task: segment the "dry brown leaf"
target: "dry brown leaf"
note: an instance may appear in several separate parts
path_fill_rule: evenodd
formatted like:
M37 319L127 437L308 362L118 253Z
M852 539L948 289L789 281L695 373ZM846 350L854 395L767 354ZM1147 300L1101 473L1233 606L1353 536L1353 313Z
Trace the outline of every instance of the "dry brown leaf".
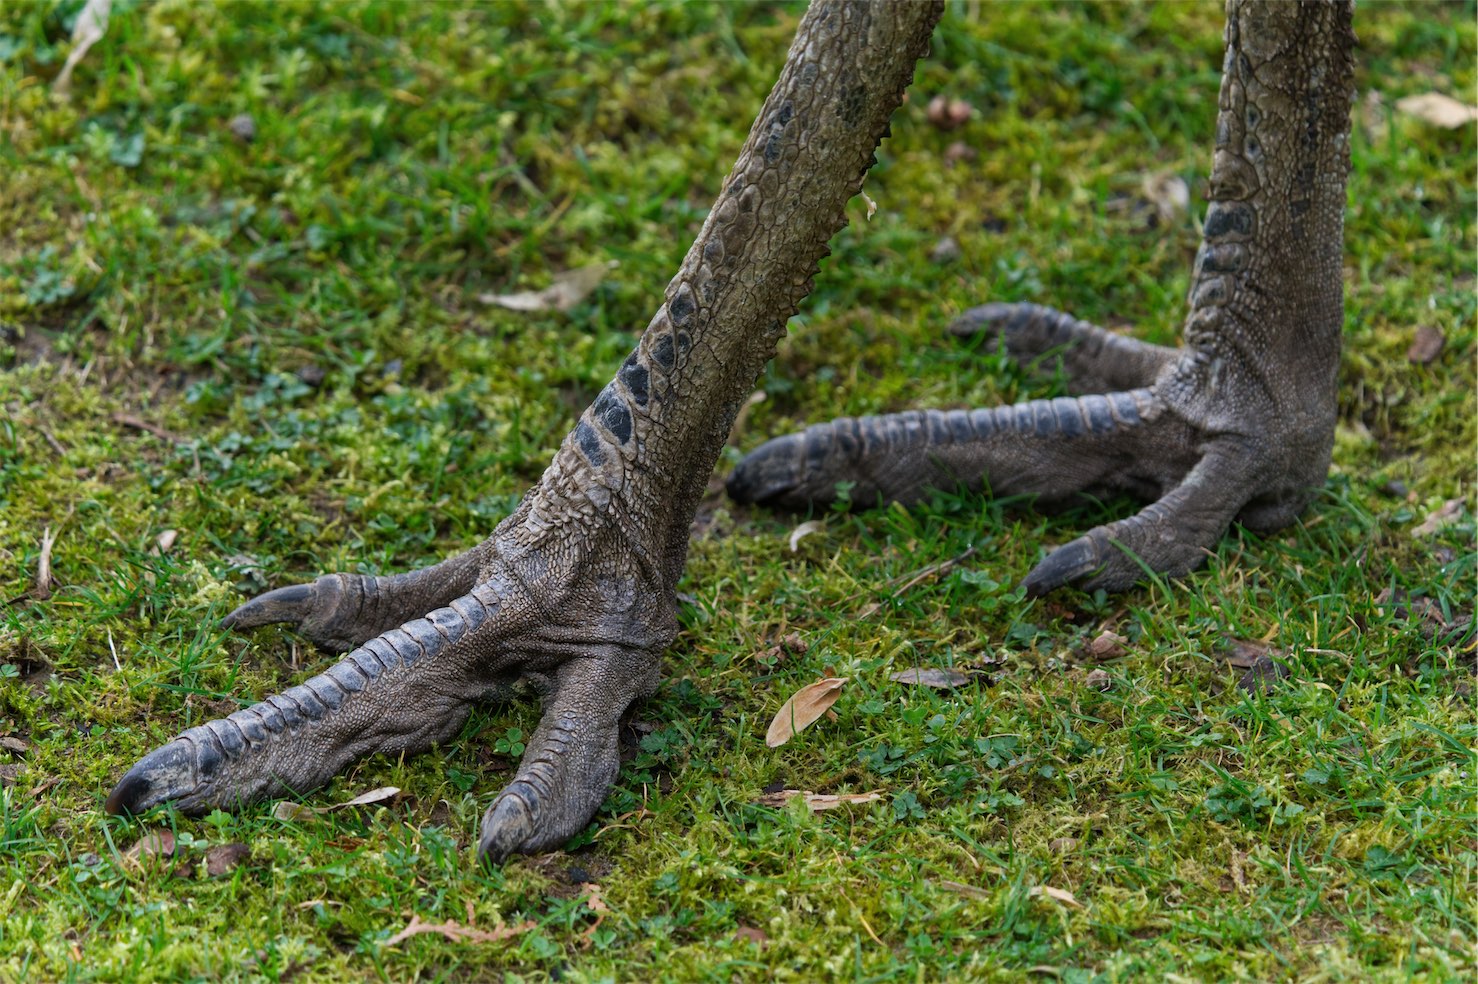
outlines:
M735 934L735 938L741 940L747 940L763 948L769 941L768 936L760 929L742 924L736 928Z
M125 861L132 865L148 865L160 860L172 858L176 850L176 842L174 834L167 830L158 829L146 832L140 839L127 850L123 856Z
M825 525L823 521L811 520L800 524L791 531L788 541L790 552L794 553L798 552L799 543L805 537L825 529Z
M526 291L501 294L484 293L477 296L481 302L521 312L538 312L552 310L568 312L592 293L614 266L615 262L604 262L584 266L555 275L549 287L536 291Z
M1291 671L1285 663L1265 655L1258 658L1246 671L1237 683L1238 687L1250 695L1262 694L1267 695L1273 693L1280 682L1291 676Z
M983 889L966 884L948 880L941 880L935 884L943 890L977 899L990 899L990 893Z
M371 790L342 803L319 809L324 812L344 809L359 806L374 805L394 800L401 792L400 787L380 787Z
M1405 97L1395 102L1396 109L1400 112L1441 128L1454 129L1468 125L1478 119L1478 107L1463 103L1442 93L1431 92Z
M451 920L436 924L423 922L418 915L412 914L410 923L401 931L385 941L384 946L394 946L414 936L422 934L439 934L452 943L465 942L485 943L506 940L535 929L537 924L531 921L502 926L490 931L484 931L470 925L463 925Z
M1242 669L1250 669L1261 659L1265 657L1273 649L1269 644L1252 640L1232 639L1228 641L1230 647L1220 653L1221 658L1231 666Z
M174 529L166 529L157 536L154 551L156 554L161 555L168 553L173 547L178 537L178 531Z
M1087 687L1103 692L1110 690L1112 686L1112 681L1109 673L1101 668L1095 668L1086 675L1085 683Z
M297 821L354 807L375 805L392 802L402 793L399 787L378 787L344 802L321 807L312 807L292 801L282 801L275 806L272 812L274 818L283 821Z
M1077 839L1072 837L1063 837L1052 840L1049 844L1049 850L1056 854L1066 854L1074 852L1077 848L1079 843Z
M211 877L217 877L227 874L236 868L249 863L252 852L247 845L240 843L230 843L212 847L207 850L205 856L207 874Z
M770 748L778 747L786 743L796 734L821 717L838 699L842 688L849 678L845 677L825 677L799 689L780 708L767 730L766 743Z
M29 750L29 745L23 740L15 736L7 735L5 736L0 736L0 747L17 754L26 754Z
M1449 525L1461 516L1463 509L1463 499L1455 498L1445 502L1441 507L1431 513L1416 527L1412 531L1412 536L1425 536L1433 534L1443 527Z
M1414 338L1407 351L1407 357L1410 362L1424 365L1432 363L1439 357L1445 346L1445 336L1441 330L1429 325L1422 325L1417 328Z
M821 812L845 805L868 803L882 800L883 796L880 791L852 794L821 794L793 789L783 789L777 792L764 794L753 802L759 805L780 807L797 797L802 797L808 808L813 812Z
M919 668L915 667L890 674L889 680L895 682L938 689L952 689L969 684L971 676L957 670L938 668Z
M1102 660L1117 659L1125 654L1126 638L1106 629L1089 644L1088 651L1095 659Z
M311 807L289 800L285 800L276 804L272 811L272 816L279 821L297 821L309 819L317 815L318 811Z
M1029 891L1029 897L1046 897L1074 908L1084 908L1071 892L1050 886L1040 885L1031 887Z

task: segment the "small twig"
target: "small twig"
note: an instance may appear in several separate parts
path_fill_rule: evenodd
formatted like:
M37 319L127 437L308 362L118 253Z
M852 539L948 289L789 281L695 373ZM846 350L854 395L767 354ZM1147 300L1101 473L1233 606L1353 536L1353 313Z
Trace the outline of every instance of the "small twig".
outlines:
M973 546L955 557L923 569L911 577L891 594L888 600L896 600L913 587L926 580L944 573L975 555L977 548ZM883 606L875 602L860 613L859 617L866 618L876 613Z
M110 629L107 632L107 639L116 671L121 672L121 664L115 644Z
M37 430L56 454L60 457L66 454L67 450L51 432L44 427L37 425Z
M385 941L384 946L394 946L416 935L431 933L440 935L452 942L495 942L512 938L536 928L537 924L531 921L500 927L491 931L480 930L470 925L465 926L451 920L437 924L423 922L419 916L413 913L409 924L401 931Z
M32 593L34 600L43 601L51 597L54 581L52 573L52 553L56 538L48 526L43 531L34 587Z
M113 415L111 419L121 425L144 431L162 439L177 444L185 444L185 439L171 432L164 428L129 414L118 413Z

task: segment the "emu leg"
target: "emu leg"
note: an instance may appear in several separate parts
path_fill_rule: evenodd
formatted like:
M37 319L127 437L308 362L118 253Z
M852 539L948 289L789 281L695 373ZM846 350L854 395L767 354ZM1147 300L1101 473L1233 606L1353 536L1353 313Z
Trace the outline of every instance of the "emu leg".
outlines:
M1155 407L1155 427L1085 428L1077 411L1044 413L1039 402L1004 412L1017 425L1007 439L995 428L935 426L940 417L904 415L843 422L772 440L740 463L728 485L738 500L797 506L831 500L838 482L858 483L853 502L917 498L924 485L978 484L1055 499L1089 489L1138 490L1155 501L1131 519L1100 527L1048 555L1025 581L1038 594L1069 583L1112 589L1127 588L1149 569L1176 576L1197 567L1237 516L1259 530L1291 523L1326 478L1336 416L1335 387L1343 316L1341 266L1350 107L1353 99L1351 5L1347 2L1261 3L1230 0L1209 204L1189 298L1183 346L1177 353L1126 341L1043 308L988 306L966 316L966 330L993 329L1012 355L1030 360L1065 345L1064 365L1079 392L1124 386L1149 388L1107 397ZM1123 463L1116 473L1101 470L1114 457Z
M327 672L254 706L188 731L134 765L106 800L109 812L136 812L169 800L194 813L312 789L365 753L419 751L454 734L471 702L520 673L547 683L544 711L515 780L494 800L483 820L480 852L490 858L553 846L588 823L617 774L616 722L629 703L655 685L661 655L677 632L675 587L686 557L688 529L733 421L811 282L828 240L845 223L845 204L857 192L942 10L942 4L823 2L806 12L782 70L712 210L637 347L564 441L553 462L517 510L475 552L399 580L369 581L337 575L266 595L229 616L238 628L287 620L329 647L356 647Z

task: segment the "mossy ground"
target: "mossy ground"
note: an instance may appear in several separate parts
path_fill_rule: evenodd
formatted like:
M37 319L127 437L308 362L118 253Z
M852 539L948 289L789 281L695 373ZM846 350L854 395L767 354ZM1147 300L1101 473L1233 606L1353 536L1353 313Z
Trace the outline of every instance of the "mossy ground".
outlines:
M634 710L639 738L604 809L571 851L485 869L473 862L476 823L537 712L532 703L482 709L454 743L412 762L371 759L306 801L322 807L381 785L405 790L397 804L286 822L265 805L235 816L105 818L102 795L136 757L184 727L276 690L326 662L282 631L224 634L215 620L247 594L333 570L412 569L472 544L512 507L644 326L772 81L799 12L794 7L115 3L109 31L78 68L69 100L52 93L78 3L7 3L0 10L0 730L0 980L675 979L1471 979L1476 954L1473 643L1440 624L1472 611L1474 579L1475 128L1440 130L1395 112L1397 97L1434 90L1474 100L1474 7L1363 4L1347 247L1340 439L1327 490L1296 527L1269 538L1234 530L1200 573L1112 598L1069 592L1031 603L1014 586L1045 550L1130 504L1045 517L982 497L939 495L926 509L835 514L791 551L792 518L707 502L683 589L691 598L660 694ZM941 333L949 317L985 299L1042 301L1160 342L1173 339L1183 308L1213 130L1221 31L1216 5L1063 6L964 4L952 7L866 188L880 211L844 231L737 435L738 446L835 414L993 403L1057 389ZM612 259L620 266L570 314L503 312L478 294L542 287L556 271ZM836 714L774 751L762 732L784 696L830 667L851 677ZM1235 637L1281 646L1293 677L1269 696L1247 696L1218 654ZM468 921L537 926L504 942L386 941L411 919ZM882 790L883 801L819 814L751 802L774 783L827 792ZM991 671L954 693L890 684L898 668L969 664ZM1104 692L1087 685L1085 644L1107 626L1129 639ZM1142 199L1145 175L1185 179L1190 213L1162 222ZM147 826L176 831L179 857L149 868L122 857ZM970 101L976 115L953 134L928 124L925 105L939 93ZM249 845L251 863L208 878L205 851L224 842ZM1388 587L1429 599L1440 615L1408 618L1375 600ZM1419 325L1443 331L1447 347L1430 365L1405 354ZM31 597L45 531L58 586L48 601ZM1423 537L1412 529L1447 499L1463 502L1457 521ZM609 910L600 923L573 880L594 879ZM789 632L808 644L804 654L770 651ZM255 121L249 144L226 125L240 113ZM914 579L974 546L968 562ZM960 256L930 257L945 236Z

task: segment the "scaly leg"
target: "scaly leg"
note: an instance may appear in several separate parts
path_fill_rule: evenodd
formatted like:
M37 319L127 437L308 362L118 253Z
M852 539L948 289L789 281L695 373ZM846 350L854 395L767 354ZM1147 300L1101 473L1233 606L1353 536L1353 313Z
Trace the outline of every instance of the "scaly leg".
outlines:
M484 816L479 851L490 859L556 845L590 821L618 771L617 721L630 702L654 687L662 653L677 631L675 587L686 557L688 528L735 417L810 284L827 242L845 222L845 204L857 192L942 10L942 4L824 3L814 5L803 19L785 65L707 219L639 345L569 434L536 488L474 553L401 578L371 581L338 575L268 594L229 616L236 627L291 621L325 646L355 648L329 671L266 701L186 732L134 765L107 799L108 811L134 813L168 800L197 813L320 786L362 754L417 752L456 733L472 701L521 673L547 682L544 710L517 775Z
M1230 0L1210 197L1191 288L1182 349L1175 353L1126 341L1042 308L986 307L967 320L997 330L1010 353L1031 359L1064 344L1064 365L1079 391L1114 386L1148 387L1105 397L1111 407L1131 399L1141 420L1129 426L1083 434L1083 414L1056 400L1049 415L1038 402L991 415L1017 423L1006 437L996 428L935 426L976 416L907 414L824 425L768 442L740 463L728 485L737 500L795 506L830 501L838 482L855 483L854 502L915 499L927 485L967 484L1061 500L1083 490L1137 490L1155 502L1132 518L1097 528L1046 557L1024 582L1034 594L1076 581L1089 588L1124 589L1139 580L1145 568L1177 576L1199 565L1235 517L1260 530L1291 523L1326 478L1336 418L1335 387L1343 316L1341 268L1350 107L1353 99L1351 5L1347 2L1264 3ZM1153 424L1144 427L1145 406L1152 407Z

